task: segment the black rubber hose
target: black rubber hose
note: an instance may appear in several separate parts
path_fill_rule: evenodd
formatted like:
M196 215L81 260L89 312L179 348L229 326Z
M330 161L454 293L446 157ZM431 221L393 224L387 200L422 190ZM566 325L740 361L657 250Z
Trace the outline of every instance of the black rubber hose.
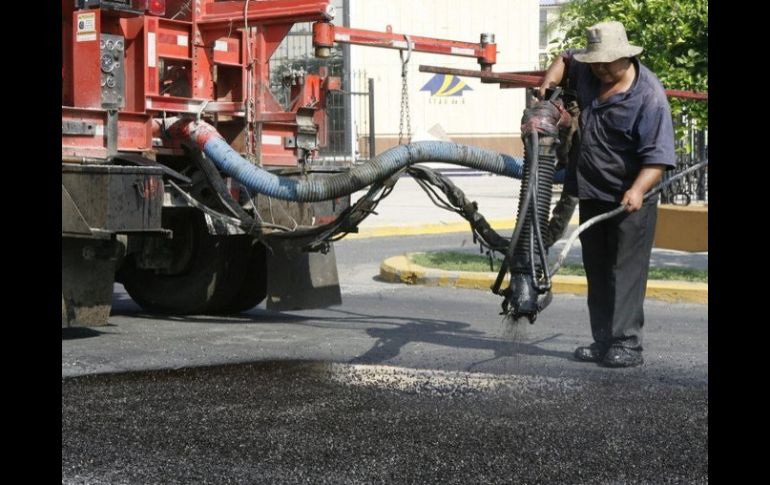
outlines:
M550 277L548 270L547 252L543 240L541 227L547 226L555 168L555 153L553 145L539 143L539 137L537 141L538 161L538 166L536 184L538 189L533 193L534 201L534 206L538 208L538 213L533 215L532 229L533 233L530 256L533 280L536 288L542 292L550 290ZM538 283L541 277L545 280L543 284ZM539 264L535 264L535 258L539 260ZM535 242L538 243L535 249Z
M513 259L520 239L525 226L526 214L528 210L534 187L530 180L532 160L529 164L525 163L522 178L520 196L516 222L508 247L496 279L491 288L492 292L496 294L506 294L500 292L506 271L513 267ZM525 160L528 153L532 155L532 138L537 139L537 134L533 131L534 136L526 137L524 141ZM537 164L537 155L535 152L534 157L534 163Z

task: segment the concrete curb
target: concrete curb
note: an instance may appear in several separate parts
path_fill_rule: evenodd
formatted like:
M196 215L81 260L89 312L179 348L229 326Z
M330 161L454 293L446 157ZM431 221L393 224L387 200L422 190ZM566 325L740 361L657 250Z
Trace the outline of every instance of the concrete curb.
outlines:
M480 272L446 271L423 267L412 263L409 259L410 252L404 255L391 257L383 261L380 266L380 277L384 280L389 282L435 286L489 290L498 274L491 272ZM679 302L687 302L703 304L708 304L708 284L676 281L649 280L647 286L647 297L674 303ZM552 293L567 293L584 295L587 291L587 284L585 278L580 276L565 276L555 275L552 280ZM505 283L509 282L506 275Z
M444 234L465 232L470 233L470 227L467 221L461 222L410 225L392 226L368 227L359 229L359 233L351 233L345 236L345 239L359 239L379 237L389 237L400 236ZM516 222L515 218L509 219L499 219L487 221L492 229L499 231L503 231L512 232ZM579 217L574 214L569 224L570 231L579 225Z
M378 237L388 237L410 235L424 235L466 232L470 233L470 227L468 222L428 224L406 226L387 226L367 228L360 229L358 233L351 233L345 236L345 239L358 239ZM511 231L515 225L515 219L506 219L500 220L488 221L491 227L496 230L506 230Z

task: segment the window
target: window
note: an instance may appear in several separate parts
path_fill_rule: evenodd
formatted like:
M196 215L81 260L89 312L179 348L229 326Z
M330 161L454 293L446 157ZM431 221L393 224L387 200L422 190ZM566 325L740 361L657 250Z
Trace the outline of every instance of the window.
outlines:
M543 50L547 48L548 40L547 29L547 25L548 9L541 7L540 9L539 32L539 49Z

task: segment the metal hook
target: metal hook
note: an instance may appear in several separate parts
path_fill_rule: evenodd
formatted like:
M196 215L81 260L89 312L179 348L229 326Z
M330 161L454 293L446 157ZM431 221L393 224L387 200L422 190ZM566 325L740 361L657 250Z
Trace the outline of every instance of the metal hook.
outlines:
M399 53L402 63L403 67L404 66L409 62L411 55L412 49L410 36L406 34L404 34L404 38L406 39L407 45L407 50L408 48L406 60L403 57L403 49L399 49Z

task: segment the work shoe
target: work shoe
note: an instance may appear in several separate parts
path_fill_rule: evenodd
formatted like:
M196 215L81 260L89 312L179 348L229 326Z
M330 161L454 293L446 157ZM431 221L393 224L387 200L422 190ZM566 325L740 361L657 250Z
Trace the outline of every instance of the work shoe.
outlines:
M577 360L585 362L601 362L604 357L606 351L597 343L593 343L587 347L579 347L574 351L574 356Z
M608 367L629 367L638 366L643 363L642 351L618 346L613 346L608 351L601 362L602 365Z

